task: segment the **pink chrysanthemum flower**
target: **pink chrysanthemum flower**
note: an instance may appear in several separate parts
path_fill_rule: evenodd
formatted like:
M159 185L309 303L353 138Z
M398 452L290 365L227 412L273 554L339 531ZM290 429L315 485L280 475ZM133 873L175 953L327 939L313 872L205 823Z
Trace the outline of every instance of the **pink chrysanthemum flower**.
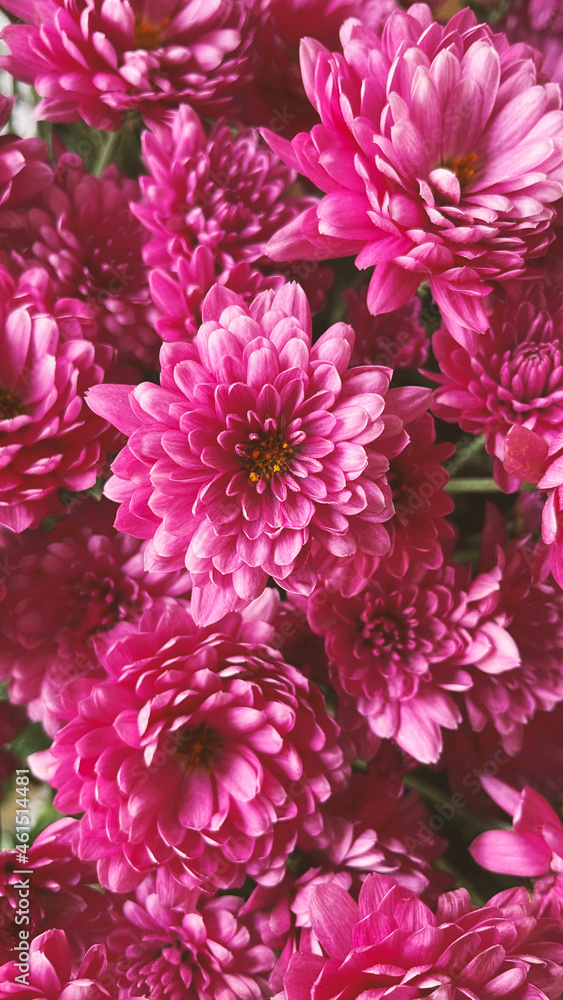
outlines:
M8 133L0 136L0 232L2 236L2 250L19 242L18 237L24 236L24 244L27 239L27 211L37 197L52 181L53 172L47 161L47 146L42 140L34 138L21 139L16 135ZM0 95L0 128L3 129L9 122L15 99Z
M136 110L148 116L187 101L210 112L222 103L228 103L233 86L238 86L246 65L245 52L253 38L244 30L245 6L230 0L163 0L159 4L151 0L116 0L112 3L96 0L6 0L4 8L28 23L7 26L1 34L11 53L1 58L1 65L17 78L32 84L43 99L37 109L40 119L69 123L83 118L89 125L107 131L119 128L127 111Z
M403 750L421 762L437 762L442 748L441 728L454 729L462 719L451 693L471 687L471 677L461 666L471 661L469 633L461 626L468 597L457 567L445 564L437 571L430 571L413 559L400 581L388 573L383 561L368 587L355 596L347 598L330 587L318 589L309 600L308 615L312 630L324 636L332 674L347 694L357 699L356 711L366 718L373 733L380 738L393 738Z
M304 819L303 829L298 838L298 846L310 865L349 871L355 874L354 883L357 891L361 882L356 876L369 872L390 873L397 882L420 895L441 882L443 888L452 884L433 870L432 864L443 852L448 843L433 833L423 841L418 837L418 829L428 818L428 811L415 792L391 794L389 781L377 774L377 764L373 761L367 774L354 771L349 784L345 790L332 796L313 817Z
M373 318L367 307L367 288L365 285L359 293L350 288L342 294L348 310L348 320L356 332L356 342L351 361L352 365L376 364L389 366L393 369L418 368L424 364L428 355L429 339L425 330L419 321L421 303L418 297L414 296L402 307L390 314Z
M526 787L520 793L499 779L483 777L482 785L494 801L513 818L513 830L495 830L487 831L476 838L469 849L475 860L483 867L491 871L523 877L539 877L534 886L534 899L537 913L553 917L559 920L563 917L563 826L560 818L547 802L534 788Z
M241 912L252 913L265 942L282 952L269 983L275 991L283 986L281 981L291 955L298 950L322 954L322 949L312 929L308 899L311 886L330 882L348 890L356 900L366 873L392 874L397 883L418 894L437 896L451 885L451 878L432 869L432 862L444 852L447 842L429 831L425 822L428 818L427 809L414 792L397 797L390 793L389 782L377 778L376 768L372 767L368 776L354 771L348 789L332 797L321 809L321 822L308 836L303 830L298 841L299 851L281 884L273 887L257 886ZM427 831L422 839L418 833L420 825Z
M312 927L326 954L320 955L301 953L292 956L279 1000L352 1000L357 997L373 998L385 995L390 1000L414 1000L422 995L437 1000L445 996L458 1000L468 996L487 997L501 996L515 1000L527 995L543 1000L556 1000L563 984L563 947L561 931L554 921L535 917L529 895L523 887L499 893L480 909L473 907L466 889L444 894L439 900L436 917L416 896L384 875L370 875L365 881L357 903L340 887L331 883L313 888L308 896Z
M263 591L269 574L287 591L310 594L317 578L312 552L313 541L339 557L352 555L358 548L376 560L390 545L383 523L392 515L391 493L385 477L389 456L399 453L408 440L402 424L425 409L428 391L412 387L388 391L390 370L373 366L347 371L354 335L350 327L336 323L311 347L311 318L305 295L298 285L285 285L278 293L262 292L248 308L237 294L215 285L203 305L203 323L192 343L163 344L161 387L145 383L131 391L125 386L104 386L89 395L89 405L130 435L130 442L115 461L106 495L122 503L115 523L119 529L151 540L145 554L147 570L163 571L187 566L193 581L193 613L197 622L208 623L245 606Z
M463 701L472 729L480 733L490 721L501 738L502 746L512 755L519 751L525 726L537 711L551 711L563 698L563 595L553 583L534 580L533 567L533 546L525 539L505 544L502 517L491 507L484 530L482 545L482 571L475 579L468 594L480 619L479 627L487 633L489 640L496 634L504 655L485 669L477 662L470 670L474 685L458 700Z
M403 451L391 460L388 480L392 489L395 512L387 526L390 533L391 545L389 553L384 557L385 567L393 576L402 577L411 561L429 568L437 568L443 561L442 542L453 537L454 529L444 518L454 510L453 500L443 491L449 477L442 463L453 454L454 447L446 442L437 444L434 421L429 414L423 414L406 426L410 441Z
M207 137L198 116L189 106L183 106L167 117L166 123L156 124L142 136L143 156L150 176L139 179L145 200L131 208L152 235L143 253L149 266L175 270L178 258L191 259L194 249L202 244L212 250L217 273L232 268L235 263L263 261L266 242L282 226L290 221L311 204L312 198L287 197L287 192L296 175L265 146L254 129L245 129L234 135L226 123L218 122Z
M29 942L29 951L20 951L17 963L13 960L0 967L0 996L19 1000L87 1000L114 1000L111 977L107 977L107 960L104 946L100 944L94 945L87 952L80 963L73 963L70 949L64 930L51 928ZM22 958L24 954L28 960L24 963L22 972ZM129 1000L141 1000L132 996Z
M58 296L72 296L87 302L93 309L99 324L99 338L117 348L119 357L129 358L146 367L157 368L159 339L153 329L156 312L151 302L141 251L147 237L144 229L132 215L128 204L141 196L137 182L123 176L115 166L111 166L98 178L86 173L81 158L74 153L63 153L57 163L54 181L44 193L40 205L29 210L28 226L31 254L51 275Z
M54 747L33 757L35 770L59 789L56 806L67 813L86 812L80 822L77 851L81 859L97 859L100 883L121 893L137 886L148 871L164 865L189 886L207 881L213 886L241 885L246 873L269 884L282 878L286 858L294 846L300 821L345 782L348 773L337 740L338 728L326 712L320 692L266 644L275 631L268 621L276 604L273 591L242 615L227 616L217 628L198 629L185 606L170 604L167 610L148 610L137 625L121 623L96 647L109 680L91 683L91 694L80 701L77 716L56 734Z
M121 952L116 964L117 991L116 996L125 1000L133 994L155 1000L261 1000L266 996L267 978L274 963L274 954L271 948L261 942L257 933L240 912L244 902L241 896L227 895L208 898L175 882L164 869L146 877L136 891L134 899L124 901L123 914L127 924L119 929Z
M0 354L2 361L0 378L0 523L17 532L36 526L55 507L64 510L55 492L59 487L80 491L93 486L117 437L105 420L93 415L83 401L84 391L103 380L105 372L113 362L114 352L108 345L91 343L95 336L95 319L89 307L75 299L56 299L48 274L43 269L35 268L23 273L17 284L3 267L0 271Z
M16 704L25 704L32 719L41 721L48 732L53 733L65 719L73 718L85 675L100 675L93 637L112 628L117 622L134 618L151 605L155 597L186 595L191 584L187 572L155 575L143 571L143 550L147 545L112 528L113 505L103 499L100 505L90 501L50 532L38 536L35 532L8 538L0 551L11 568L6 583L7 593L0 605L0 632L4 640L0 654L0 677L8 678L10 699Z
M397 6L396 0L300 0L256 0L253 6L255 20L252 53L252 75L248 85L235 98L237 117L252 125L268 126L276 132L291 138L297 132L311 127L318 122L318 117L307 98L300 71L298 55L300 39L304 36L311 36L329 48L338 48L339 29L344 20L351 16L358 17L373 30L377 30Z
M310 596L308 614L312 628L324 637L335 685L357 700L356 711L367 720L373 733L382 738L391 738L407 753L420 762L437 762L442 749L442 729L455 729L461 721L460 705L467 708L478 731L490 717L506 740L521 734L521 727L537 708L553 707L562 685L556 652L547 664L536 664L532 655L521 670L521 654L511 625L516 613L511 602L516 602L519 578L511 590L510 572L503 592L500 567L471 581L471 566L452 562L431 570L413 559L400 580L388 572L383 559L367 588L350 598L328 584ZM342 728L353 728L353 721L336 713ZM541 621L552 622L552 609L547 610ZM344 704L349 716L354 706Z
M0 929L0 964L11 961L14 957L13 946L18 937L18 927L23 926L28 929L30 941L42 930L57 928L64 930L75 962L79 962L92 944L103 942L115 925L110 898L93 887L97 880L94 862L79 861L71 847L78 820L65 817L49 826L37 836L27 851L27 866L31 871L32 890L29 894L26 913L30 921L23 923L17 918L21 897L17 886L22 880L22 866L18 859L16 850L4 851L0 856L0 897L2 901L2 921Z
M162 340L170 342L193 339L202 321L202 304L207 293L215 283L226 286L240 296L249 305L259 292L268 289L279 290L285 282L282 275L266 276L245 261L240 261L217 276L214 253L208 246L197 245L189 259L181 257L176 260L174 274L163 268L151 269L149 276L149 285L153 301L162 314L155 319L155 327Z
M549 444L560 430L563 420L563 298L558 290L546 296L540 283L534 283L525 290L526 301L497 300L490 316L488 330L482 335L467 333L462 345L444 327L433 336L433 350L440 368L440 375L431 376L441 384L434 394L433 410L441 419L459 423L463 430L476 434L485 432L487 451L495 457L495 476L505 488L516 488L519 482L505 476L503 469L506 434L513 424L533 430Z
M536 432L518 425L512 425L506 436L503 467L506 474L519 480L537 484L538 489L548 494L542 511L542 540L537 552L536 564L539 575L543 578L551 572L559 587L563 588L563 433L558 432L548 445L545 439Z
M543 54L542 69L549 78L559 83L563 83L563 5L562 0L511 0L510 5L501 4L501 11L503 15L497 24L504 31L511 42L522 42L536 47Z
M405 303L426 279L449 326L484 331L488 325L482 301L492 282L522 275L530 258L542 254L552 237L553 204L563 195L563 119L560 89L540 76L533 50L510 45L465 8L445 25L436 24L426 4L414 4L408 12L393 12L380 37L352 19L341 28L343 54L330 52L310 38L302 43L301 69L308 95L323 123L289 142L266 129L269 144L290 166L306 175L327 194L321 201L275 235L266 249L276 261L298 257L324 258L355 254L358 268L377 265L368 290L367 306L373 314L394 310Z
M386 524L390 539L390 549L382 558L385 564L385 569L394 576L402 577L411 561L428 568L437 568L443 561L442 543L453 536L454 529L444 518L453 511L454 503L444 491L449 475L441 463L453 453L453 446L447 443L435 444L436 433L433 418L424 412L406 425L410 441L401 452L391 459L387 478L393 494L394 514ZM329 588L337 587L345 598L353 596L364 590L375 570L374 561L359 550L352 558L338 560L329 553L316 552L316 564L319 576Z

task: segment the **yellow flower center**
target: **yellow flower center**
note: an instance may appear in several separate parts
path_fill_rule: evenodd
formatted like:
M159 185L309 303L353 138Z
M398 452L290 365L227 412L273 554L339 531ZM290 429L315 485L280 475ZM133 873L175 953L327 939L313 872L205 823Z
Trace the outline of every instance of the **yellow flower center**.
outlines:
M247 454L242 458L244 466L248 469L250 480L255 483L261 480L270 480L273 475L287 470L287 465L293 453L293 449L287 444L281 431L271 431L260 438L258 434L250 433L250 444Z
M10 390L0 388L0 419L3 420L13 418L22 414L23 410L20 397L14 392Z
M136 48L146 50L153 50L159 48L162 44L162 32L170 22L168 18L164 19L160 24L155 25L144 20L142 15L137 15L135 19L135 24L134 35Z
M476 171L477 154L472 153L454 160L449 168L457 176L461 188L465 187L473 177Z
M176 746L176 755L179 756L186 768L190 770L200 767L210 773L216 754L222 748L222 737L217 731L203 723L192 726L187 726L178 733L175 738Z

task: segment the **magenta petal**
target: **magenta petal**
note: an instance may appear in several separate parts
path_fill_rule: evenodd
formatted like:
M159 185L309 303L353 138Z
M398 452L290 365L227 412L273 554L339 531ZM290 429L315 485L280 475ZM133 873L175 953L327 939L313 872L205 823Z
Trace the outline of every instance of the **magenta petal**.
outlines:
M375 271L370 281L367 300L368 309L374 315L390 312L403 306L417 290L423 276L416 272L409 272L393 263L381 263L376 266Z
M505 440L505 452L503 465L506 472L526 482L537 483L543 477L548 449L546 442L536 433L522 426L516 424L510 427Z
M212 819L214 810L213 793L209 776L200 770L194 770L184 781L182 788L182 796L179 806L178 816L181 824L185 827L196 830L200 830L208 827Z
M481 778L481 783L489 796L506 812L513 817L521 801L522 796L520 792L496 778L484 774Z
M283 981L287 1000L311 1000L313 986L325 964L326 959L319 955L298 952L292 956Z
M539 489L544 490L555 489L563 484L563 454L549 464L547 470L543 473L541 478L537 484ZM543 464L548 464L547 461Z
M353 942L352 938L354 926L358 919L358 908L347 892L337 885L330 883L313 886L309 892L309 911L312 927L321 944L332 958L344 959L351 949Z
M278 231L270 240L266 247L265 253L274 260L279 261L300 259L311 260L319 260L351 254L358 250L358 241L331 236L320 233L316 206L307 209L301 215Z
M534 833L520 834L514 831L497 830L484 832L474 840L470 848L470 852L476 861L483 867L496 872L525 877L534 877L542 875L549 871L552 853L542 837Z
M86 401L90 409L107 420L125 434L130 435L140 426L140 420L134 414L131 407L130 400L133 390L132 386L124 385L97 385L92 387L86 395Z

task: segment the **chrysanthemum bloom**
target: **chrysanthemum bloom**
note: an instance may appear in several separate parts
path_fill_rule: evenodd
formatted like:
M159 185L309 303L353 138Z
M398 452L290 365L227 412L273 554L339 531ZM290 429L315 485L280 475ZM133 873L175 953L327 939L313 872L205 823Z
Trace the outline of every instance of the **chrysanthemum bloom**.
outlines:
M501 996L516 1000L525 995L556 1000L563 984L563 947L560 927L552 920L534 917L528 892L523 888L511 889L494 896L481 909L472 906L466 889L444 894L439 900L436 915L413 894L384 875L370 875L365 881L356 904L342 888L332 884L315 887L308 896L312 927L326 954L322 955L298 953L291 959L278 1000L351 1000L358 997L374 998L385 995L390 1000L414 1000L418 997L462 999L467 996L490 997Z
M286 195L297 175L266 147L254 129L245 129L234 135L227 123L220 122L206 135L199 117L189 106L185 105L168 115L165 123L155 124L142 135L143 156L149 175L139 179L144 198L140 203L132 205L132 210L152 235L144 251L145 260L152 267L164 267L175 271L177 258L191 259L195 247L202 245L212 250L217 274L240 261L250 263L263 260L266 242L282 226L289 222L312 203L312 199Z
M6 0L4 8L28 23L7 26L1 34L11 53L1 58L0 64L17 78L32 84L43 99L36 110L40 119L69 123L83 118L89 125L107 131L119 128L128 110L151 114L187 101L210 112L222 102L227 102L246 66L245 52L253 37L242 30L245 18L245 6L230 0L208 0L203 4L198 0L164 0L159 5L146 0L118 0L110 4L100 0L40 0Z
M82 399L87 388L102 381L105 372L113 362L114 352L107 344L95 344L95 319L89 307L75 299L56 299L48 274L43 269L35 268L23 273L17 284L5 268L0 268L0 355L2 359L0 374L0 523L17 532L36 526L56 504L62 514L64 509L55 492L60 486L78 492L93 486L117 437L106 421L92 414Z
M501 4L501 10L504 15L497 24L504 31L511 42L524 42L535 46L542 53L543 59L542 68L549 78L559 83L563 83L563 3L559 0L511 0L510 5Z
M299 852L282 883L273 887L257 886L241 912L252 913L265 942L282 952L270 981L275 991L283 986L281 981L291 955L298 950L323 954L312 928L307 897L312 886L330 882L348 890L356 900L365 875L374 872L392 875L397 883L418 894L436 897L451 885L450 877L436 871L431 865L444 851L448 843L426 827L427 810L414 791L398 798L389 793L388 781L378 780L373 766L368 775L354 772L347 790L331 797L321 808L322 824L309 835L301 833L298 842ZM425 829L424 837L419 836L420 825Z
M471 687L471 676L461 667L471 661L471 639L466 627L467 583L464 567L445 564L437 570L429 570L413 559L400 581L389 573L382 561L368 587L355 596L347 598L331 587L319 588L309 599L308 615L312 630L324 636L332 674L347 694L357 699L357 712L366 719L373 733L380 738L392 738L406 752L420 762L437 762L442 748L442 728L454 729L462 719L451 693Z
M268 238L313 201L309 198L287 194L296 175L263 145L255 129L242 130L235 136L227 125L219 122L207 137L198 116L186 105L143 136L143 152L151 176L140 178L145 200L131 208L152 234L143 254L151 266L150 285L154 301L164 315L155 324L164 341L192 338L201 322L201 306L206 294L216 282L233 290L249 304L257 293L266 289L279 290L284 280L281 274L272 274L271 261L263 255ZM299 261L284 268L288 280L297 280L311 295L309 300L313 313L322 310L334 273L328 268L320 268L316 262Z
M64 930L51 928L28 942L30 951L19 950L17 961L11 961L0 967L0 997L12 997L16 1000L92 1000L114 1000L110 980L106 981L107 959L103 944L92 945L80 963L73 963L68 942ZM132 996L129 1000L141 1000Z
M530 258L544 253L551 238L552 204L563 195L563 118L559 86L541 81L534 51L507 43L465 8L444 26L434 23L429 7L415 3L408 12L393 12L380 37L352 19L341 28L342 53L332 53L310 38L302 43L301 68L307 93L323 122L289 142L266 129L264 133L274 151L328 194L321 201L275 235L266 249L275 260L307 257L319 259L354 254L359 268L377 265L369 287L367 305L372 314L391 311L405 304L425 279L452 329L486 330L488 324L482 301L494 281L522 275Z
M490 721L501 738L502 746L512 755L520 751L524 727L537 711L551 711L563 698L563 595L554 582L534 580L534 546L526 538L505 544L502 516L491 505L483 534L481 572L472 583L469 595L480 626L491 640L496 634L502 654L485 669L477 662L468 668L473 680L473 686L458 699L464 706L473 730L480 733Z
M356 342L351 361L352 365L376 364L387 365L393 369L418 368L424 364L428 355L429 341L426 331L419 321L421 302L417 296L412 296L405 305L390 314L373 317L367 307L367 285L358 293L350 288L342 294L348 310L347 318L356 332Z
M507 477L503 469L506 433L513 424L533 430L549 444L560 430L563 420L563 299L558 289L546 295L540 282L526 287L525 301L497 299L490 317L488 330L480 335L468 332L462 346L444 327L433 336L433 350L440 368L440 375L431 376L440 384L433 397L433 410L441 419L458 423L464 430L474 434L485 433L487 451L495 457L495 476L503 488L518 488L518 479Z
M338 48L339 29L344 20L352 15L376 31L398 4L393 0L285 0L256 0L253 4L254 26L254 43L251 50L252 74L249 83L235 98L236 115L240 120L256 126L267 126L288 138L318 122L318 117L307 98L300 73L298 56L300 39L304 36L311 36L329 48Z
M389 538L382 523L392 515L391 492L385 477L389 455L398 454L409 440L402 425L427 406L427 390L410 387L388 391L390 370L376 366L347 371L354 335L346 324L336 323L311 347L311 317L305 296L300 286L288 284L278 292L262 292L248 309L239 295L216 285L203 303L203 323L192 343L163 344L161 386L143 384L134 389L107 385L89 394L89 405L131 436L128 444L115 461L106 494L121 503L115 526L136 536L151 539L145 554L147 570L163 571L187 566L193 581L193 615L203 625L247 605L263 591L269 575L289 592L310 593L318 579L312 555L312 541L341 558L360 550L375 559L389 549Z
M83 501L74 514L48 533L11 536L0 551L11 568L6 583L7 593L0 605L0 634L3 638L0 654L0 677L10 679L9 692L12 703L26 705L31 718L42 722L48 732L53 733L63 720L73 717L83 678L92 672L100 677L97 657L93 647L93 637L112 628L119 621L132 619L153 603L153 597L187 595L190 585L188 573L152 574L143 571L143 550L147 545L112 528L113 505L103 499L101 503Z
M540 877L534 887L534 899L539 913L554 917L560 920L563 915L563 827L560 818L547 802L535 789L526 786L520 793L499 779L483 777L482 781L484 788L497 804L513 818L513 830L493 830L484 832L475 839L469 849L475 860L483 867L491 871L523 877Z
M350 871L337 871L332 867L321 868L309 868L302 874L297 874L289 868L282 882L275 886L257 886L243 906L241 913L251 918L265 944L280 952L269 980L270 996L282 988L282 980L290 958L301 946L301 950L321 954L322 950L312 930L307 899L310 886L334 881L346 891L352 887L353 877Z
M420 895L433 883L436 874L431 865L443 852L448 843L433 833L423 840L417 838L418 829L428 818L427 808L415 792L391 794L389 781L377 773L377 764L373 761L367 773L354 771L346 789L332 796L313 817L304 819L303 828L298 837L298 847L304 854L309 864L327 866L365 873L369 871L392 875L397 882Z
M64 930L75 962L79 962L92 944L103 942L116 923L112 913L112 903L109 897L93 887L97 880L94 862L79 861L72 849L73 837L78 821L67 817L53 823L37 836L27 851L27 867L32 870L33 890L28 896L29 906L25 911L30 921L23 924L17 917L21 897L17 887L21 879L22 864L17 860L17 850L5 851L0 854L0 964L14 960L13 946L18 937L18 927L28 927L30 941L42 930L57 928Z
M91 683L91 694L78 704L78 716L57 733L52 749L33 756L36 771L58 789L56 807L70 814L83 810L76 850L82 859L97 859L100 883L116 891L130 891L151 870L163 864L189 886L208 880L210 885L226 887L244 882L245 873L269 883L281 879L286 859L295 844L299 822L345 782L348 772L337 742L338 728L326 711L320 692L266 644L274 631L268 622L277 601L271 591L243 615L229 616L217 627L203 630L195 626L186 606L172 603L163 611L153 607L137 624L121 623L109 634L96 640L100 662L110 677L105 681Z
M394 576L402 577L411 561L429 568L437 568L443 561L442 543L453 537L454 529L444 518L454 510L453 500L443 491L448 479L448 473L442 464L454 452L454 447L446 442L436 444L436 432L433 418L428 414L423 414L406 426L410 441L403 451L391 460L388 480L392 488L395 513L387 525L391 540L390 552L384 557L385 568Z
M99 338L117 348L119 357L132 358L147 367L157 368L159 339L153 328L157 313L151 302L146 268L142 260L142 247L147 237L146 231L132 215L128 203L141 197L138 183L122 175L115 166L111 166L98 178L86 173L81 158L74 153L64 153L58 160L53 184L43 193L41 206L29 209L28 220L31 254L51 275L58 295L79 298L91 305L99 323Z
M160 869L154 874L148 875L136 891L134 899L124 901L123 916L127 922L119 931L122 952L117 960L117 997L127 999L133 994L155 1000L241 1000L262 1000L266 995L267 978L274 963L274 952L262 942L252 925L239 914L245 900L240 896L226 895L209 898L178 884L165 870ZM131 940L127 944L127 931Z
M0 136L0 230L3 250L17 242L17 237L27 232L27 209L33 204L34 200L52 181L53 172L47 161L47 146L42 140L34 138L21 139L16 135L8 133ZM9 122L15 99L0 95L0 128L3 129Z
M193 339L202 321L201 312L203 300L214 284L224 285L242 297L249 305L259 292L268 289L279 290L285 282L282 275L265 275L245 261L240 261L217 276L214 253L208 246L197 245L189 259L181 257L176 260L173 273L163 267L150 270L149 283L152 299L161 314L155 319L155 327L162 340L170 342Z
M506 435L505 452L503 465L505 473L520 480L537 484L538 489L548 494L542 511L542 540L538 550L536 561L539 573L542 578L551 572L558 585L563 589L563 433L558 433L548 445L545 439L534 431L514 424Z

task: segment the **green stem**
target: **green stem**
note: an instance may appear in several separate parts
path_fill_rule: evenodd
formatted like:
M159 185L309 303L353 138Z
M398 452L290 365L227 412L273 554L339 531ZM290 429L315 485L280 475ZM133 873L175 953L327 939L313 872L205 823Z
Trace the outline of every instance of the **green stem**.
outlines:
M407 787L417 791L421 798L435 806L448 806L455 811L451 818L455 818L471 828L475 833L487 831L493 828L508 829L507 823L489 817L485 822L467 808L467 804L457 806L455 796L436 787L418 773L410 771L404 777L404 783Z
M502 492L495 482L493 478L470 478L459 477L450 480L444 487L445 491L449 493L470 493L493 492Z
M107 136L106 140L101 146L100 151L93 168L93 172L94 176L99 177L103 173L107 166L111 163L113 159L121 138L121 131L115 131Z
M474 457L483 450L485 442L485 434L471 437L468 441L462 442L457 446L455 454L446 465L446 469L452 477L456 473Z

